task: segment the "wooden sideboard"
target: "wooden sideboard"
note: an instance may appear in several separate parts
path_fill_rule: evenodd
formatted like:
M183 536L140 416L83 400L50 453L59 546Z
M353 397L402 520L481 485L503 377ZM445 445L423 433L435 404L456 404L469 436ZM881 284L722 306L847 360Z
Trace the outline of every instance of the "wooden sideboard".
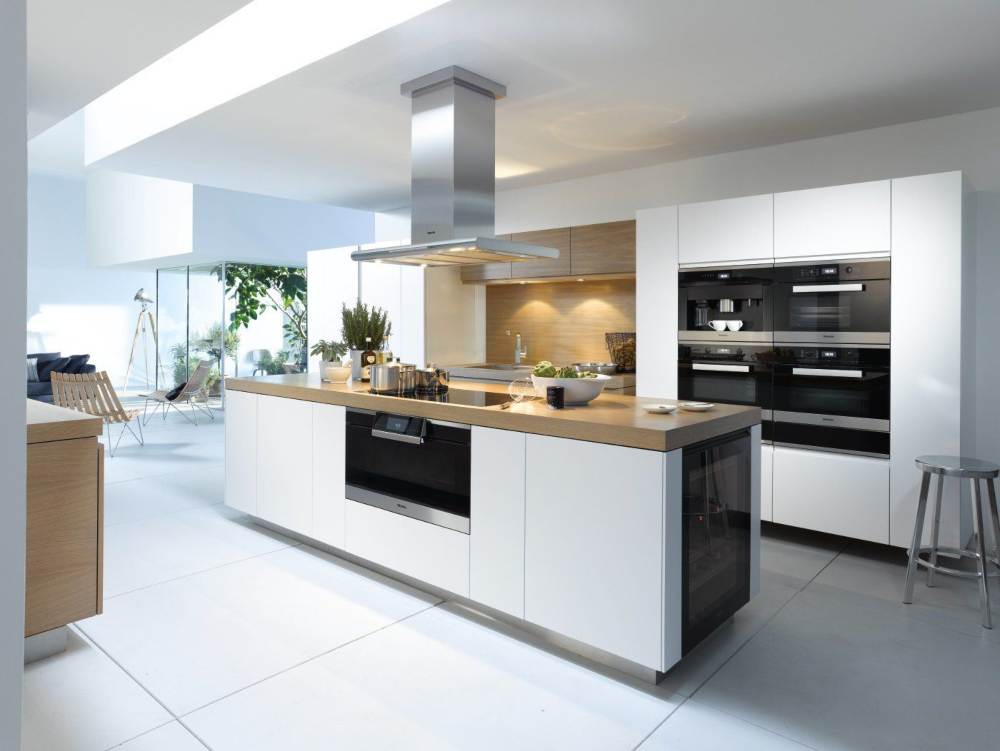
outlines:
M104 424L100 418L29 399L27 405L27 537L25 637L33 636L103 612L103 445L98 441Z

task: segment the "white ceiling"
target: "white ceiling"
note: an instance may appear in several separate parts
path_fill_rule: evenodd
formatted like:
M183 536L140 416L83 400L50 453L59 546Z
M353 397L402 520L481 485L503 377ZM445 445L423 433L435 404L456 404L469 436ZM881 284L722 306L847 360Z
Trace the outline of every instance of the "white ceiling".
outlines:
M534 168L533 172L499 182L502 189L932 117L1000 105L1000 3L995 0L712 0L454 0L446 5L235 100L102 161L101 166L228 188L377 210L406 206L409 192L409 101L399 95L399 83L447 65L457 64L508 85L508 97L497 106L497 154L500 165Z
M36 135L79 109L103 93L246 4L249 0L82 0L29 0L28 5L28 65L29 137Z

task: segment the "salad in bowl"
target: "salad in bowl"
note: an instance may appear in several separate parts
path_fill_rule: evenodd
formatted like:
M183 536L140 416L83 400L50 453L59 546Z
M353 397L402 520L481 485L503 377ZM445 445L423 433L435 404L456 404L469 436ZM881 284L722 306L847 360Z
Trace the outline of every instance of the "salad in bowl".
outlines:
M532 381L534 385L536 395L543 398L546 396L546 389L551 386L560 386L564 388L565 405L585 405L598 396L603 390L610 377L588 371L578 372L572 367L558 367L547 361L540 361L535 366L532 373Z

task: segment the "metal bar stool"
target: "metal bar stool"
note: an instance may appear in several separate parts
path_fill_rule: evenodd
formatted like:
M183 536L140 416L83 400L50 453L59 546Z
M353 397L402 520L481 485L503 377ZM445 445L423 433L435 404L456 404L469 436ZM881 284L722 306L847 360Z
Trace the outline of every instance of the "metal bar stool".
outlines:
M912 604L915 570L919 565L927 569L927 586L934 586L934 572L979 580L983 628L992 628L989 595L988 578L1000 576L1000 571L988 571L989 562L1000 569L1000 518L994 481L1000 474L1000 465L968 457L928 455L919 457L914 461L923 474L913 537L909 552L909 559L904 589L903 603ZM975 537L975 550L938 546L943 490L945 476L969 480L972 492L971 500ZM933 474L938 475L935 507L930 546L921 546L930 480ZM987 555L980 480L985 482L989 498L989 507L992 523L994 551L992 557ZM938 564L938 553L977 559L979 572L961 571Z

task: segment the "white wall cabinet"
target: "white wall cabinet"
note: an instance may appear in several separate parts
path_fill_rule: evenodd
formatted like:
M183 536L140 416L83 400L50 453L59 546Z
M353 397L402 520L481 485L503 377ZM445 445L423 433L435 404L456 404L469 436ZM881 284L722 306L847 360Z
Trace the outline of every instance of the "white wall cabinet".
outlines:
M472 431L471 460L471 516L469 598L482 604L520 618L524 617L525 457L526 437L524 433L473 426Z
M889 460L776 446L773 450L773 522L885 544L889 543Z
M755 261L770 262L774 254L773 195L759 195L681 205L679 209L679 263L684 264L746 263Z
M661 666L663 657L665 498L665 454L661 453L529 434L526 439L525 618L529 621L646 666Z
M675 399L677 395L678 267L678 206L641 210L636 213L636 329L637 343L636 396Z
M773 469L774 447L770 445L761 445L760 481L760 516L763 521L773 521Z
M891 193L890 180L875 181L780 193L774 194L774 259L818 256L840 256L863 253L889 253L891 249Z
M345 537L345 549L353 554L439 588L467 597L469 593L469 535L349 500L346 504Z
M257 514L257 395L233 390L228 390L225 399L225 488L224 497L226 505L248 514Z
M338 405L312 404L312 517L313 523L312 536L319 541L338 548L344 549L345 499L345 408Z
M260 518L304 535L312 535L313 509L312 481L313 455L312 404L307 401L259 395L257 405L257 514Z

